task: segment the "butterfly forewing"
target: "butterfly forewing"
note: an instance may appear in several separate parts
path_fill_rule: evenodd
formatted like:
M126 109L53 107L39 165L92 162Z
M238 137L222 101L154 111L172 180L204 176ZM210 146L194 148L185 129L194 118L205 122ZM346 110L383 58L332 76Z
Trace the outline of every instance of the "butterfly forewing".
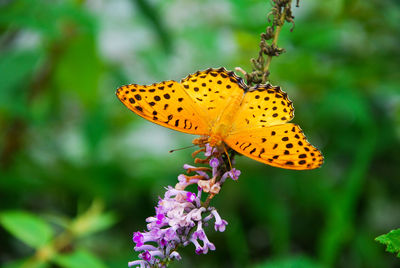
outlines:
M131 110L140 116L150 121L163 126L186 133L192 134L203 135L209 134L209 128L207 118L198 107L180 84L174 81L165 81L161 83L146 86L133 84L120 87L117 91L117 97Z
M244 93L245 85L240 77L237 77L233 72L229 72L223 68L218 69L208 69L204 71L200 71L187 77L182 79L181 83L187 93L191 96L197 107L202 110L210 124L213 125L220 117L220 116L227 106L235 99L239 98L241 99Z
M248 157L267 164L281 168L302 170L307 169L313 169L322 165L323 161L323 157L319 150L312 146L307 140L299 126L291 123L284 124L255 129L248 129L229 136L224 140L232 149Z

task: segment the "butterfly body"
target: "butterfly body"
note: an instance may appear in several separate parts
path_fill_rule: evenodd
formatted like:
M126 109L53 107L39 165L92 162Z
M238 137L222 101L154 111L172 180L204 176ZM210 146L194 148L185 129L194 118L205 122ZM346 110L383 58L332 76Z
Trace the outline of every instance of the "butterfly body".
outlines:
M211 146L220 146L224 143L236 151L258 161L274 166L290 169L312 169L320 166L323 161L322 154L307 141L301 129L296 124L288 123L294 116L294 109L285 92L281 91L280 87L275 87L269 84L259 85L249 88L241 78L223 68L218 69L208 69L188 76L179 82L173 81L166 81L156 84L145 86L133 84L121 87L117 91L117 97L131 110L140 116L157 124L185 133L200 135L206 137Z
M229 123L234 121L234 117L235 119L236 112L239 108L244 94L232 96L227 105L220 116L219 116L215 122L212 122L210 129L209 140L208 140L211 146L219 146L229 135L235 128L233 123Z

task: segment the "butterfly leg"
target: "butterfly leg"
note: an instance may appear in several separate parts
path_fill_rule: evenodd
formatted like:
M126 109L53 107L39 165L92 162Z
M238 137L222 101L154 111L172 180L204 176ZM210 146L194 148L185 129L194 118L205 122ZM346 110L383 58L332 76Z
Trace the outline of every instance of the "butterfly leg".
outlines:
M192 153L192 158L195 158L200 152L204 152L207 150L204 148L200 148L202 149L196 150L196 151Z
M192 142L194 145L198 145L200 147L204 147L206 143L207 145L208 141L208 137L207 136L203 136L199 138L195 138Z
M230 168L231 171L233 169L232 166L229 154L226 148L225 144L223 144L224 151L227 157Z

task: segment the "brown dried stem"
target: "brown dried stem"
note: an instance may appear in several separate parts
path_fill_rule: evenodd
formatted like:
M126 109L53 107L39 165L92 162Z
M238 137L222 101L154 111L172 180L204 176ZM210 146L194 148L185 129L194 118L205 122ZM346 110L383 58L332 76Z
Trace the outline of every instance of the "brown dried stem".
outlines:
M293 23L292 32L294 24L291 8L292 0L272 0L272 7L271 11L268 15L268 21L271 22L270 15L272 18L272 25L267 27L265 32L261 34L260 49L259 54L257 59L252 58L251 61L253 66L253 70L250 74L245 72L240 68L236 69L244 74L248 85L263 83L267 82L270 74L270 65L273 57L279 56L281 54L286 51L282 48L278 48L278 44L279 35L285 22ZM296 0L296 5L298 8L299 0Z

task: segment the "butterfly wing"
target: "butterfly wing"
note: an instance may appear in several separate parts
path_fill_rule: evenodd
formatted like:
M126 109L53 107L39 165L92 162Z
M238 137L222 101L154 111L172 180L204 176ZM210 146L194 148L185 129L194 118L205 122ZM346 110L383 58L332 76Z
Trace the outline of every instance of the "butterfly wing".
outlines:
M126 107L140 116L152 122L171 129L191 134L203 135L208 134L209 128L206 116L202 112L190 96L187 94L182 85L175 81L165 81L158 84L148 85L140 85L134 84L123 86L117 89L116 95Z
M288 98L285 92L281 91L280 87L275 87L268 84L264 85L257 85L251 88L245 95L234 120L232 132L236 132L242 130L267 127L273 125L282 124L291 120L294 116L294 109L292 103Z
M204 71L200 71L183 79L181 82L186 91L192 98L199 108L200 107L207 118L211 126L214 126L221 118L222 113L225 111L226 107L236 100L241 100L247 87L241 78L235 75L234 72L228 72L225 68L213 69L211 68Z
M211 128L219 118L221 114L232 99L238 96L243 96L245 87L246 87L241 78L236 76L233 72L229 72L223 68L215 69L210 69L203 71L199 71L194 74L188 76L179 83L175 81L165 81L161 83L146 86L133 84L121 87L117 91L117 97L131 110L140 116L154 123L185 133L201 135L209 135Z
M323 161L323 157L319 150L312 146L307 140L299 126L291 123L271 126L261 128L244 130L228 136L224 141L234 150L250 158L272 166L288 169L302 170L307 169L315 169L322 165Z

